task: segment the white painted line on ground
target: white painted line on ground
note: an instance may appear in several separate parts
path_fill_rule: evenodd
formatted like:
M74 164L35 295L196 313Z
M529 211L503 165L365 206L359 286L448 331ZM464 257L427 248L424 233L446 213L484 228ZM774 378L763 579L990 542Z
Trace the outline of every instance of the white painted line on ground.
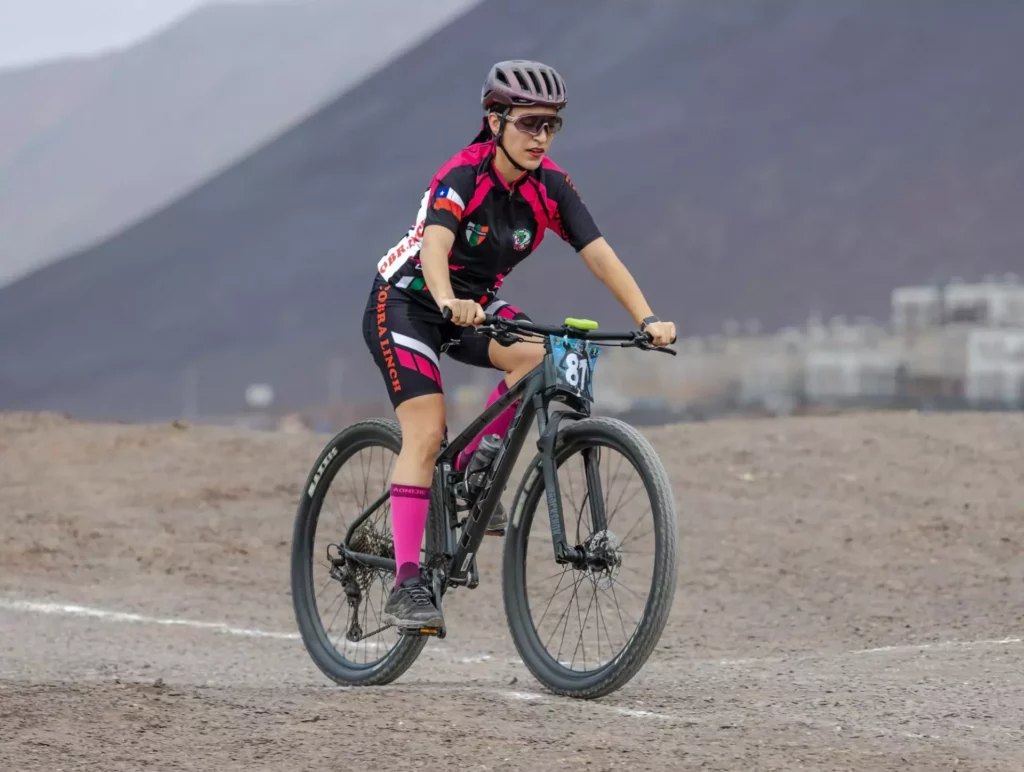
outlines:
M35 601L0 597L0 609L22 612L92 618L107 621L186 627L245 637L294 641L300 638L298 633L276 632L197 620L157 617L135 613L115 611L77 604ZM951 641L878 647L827 654L795 654L782 657L760 658L714 661L720 665L754 665L798 659L829 659L891 653L911 653L920 651L1022 644L1024 639L1019 637L970 641ZM584 702L586 708L633 718L690 723L696 723L695 719L645 710L604 704L588 700ZM565 705L564 699L553 695L531 692L490 689L491 693L504 699ZM433 651L426 649L423 653L469 664L486 662L492 660L492 655ZM898 732L900 736L913 739L938 739L934 736ZM820 722L807 722L811 724L825 725Z
M91 618L112 622L139 623L166 626L175 626L207 630L219 633L247 637L293 641L301 639L298 633L275 632L252 628L244 628L221 623L186 619L157 617L134 613L116 611L77 604L33 601L0 597L0 609L33 613ZM493 655L453 651L447 646L441 650L426 648L421 655L467 664L479 664L491 661Z
M495 690L494 693L507 699L526 701L537 701L543 699L543 695L533 693L514 691L509 691Z
M273 632L256 629L236 627L227 624L184 619L162 618L133 613L113 611L75 604L53 603L0 598L0 608L35 613L95 618L110 621L129 622L173 626L179 626L210 630L227 634L249 637L295 640L300 636L296 633Z
M677 716L657 713L645 710L616 707L616 711L623 715L632 717L643 718L650 718L664 720L684 720ZM688 721L692 721L692 719L684 719Z
M825 652L795 652L791 654L767 657L714 660L718 664L724 666L738 666L787 662L805 659L832 659L879 654L904 654L922 651L964 648L965 649L1005 645L1017 645L1024 644L1024 637L1007 637L999 639L986 639L967 641L950 641L926 643L894 645L829 653Z
M926 650L956 648L967 648L1006 645L1015 645L1024 643L1024 638L1016 637L970 641L952 641L929 643L896 645L864 649L847 652L848 656L855 656L880 653L907 653L919 650Z
M678 716L656 713L650 711L613 706L588 700L580 702L584 707L634 718L655 719L673 721L691 721ZM548 695L530 692L493 690L492 693L506 699L518 701L537 702L565 705L565 699Z
M486 663L494 658L490 655L469 655L460 657L458 661L463 664L475 664Z
M181 626L246 637L286 640L299 640L299 634L240 627L223 623L173 618L164 618L134 613L116 611L77 604L33 601L0 597L0 609L44 614L86 617L118 622L129 622L170 626ZM1024 644L1023 637L1005 637L1007 638L894 645L830 653L800 653L771 657L713 660L717 665L728 666L753 665L807 659L829 659L891 653L898 654L922 651ZM475 653L424 649L424 655L446 657L464 664L486 663L493 659L492 655ZM699 659L695 664L703 663Z

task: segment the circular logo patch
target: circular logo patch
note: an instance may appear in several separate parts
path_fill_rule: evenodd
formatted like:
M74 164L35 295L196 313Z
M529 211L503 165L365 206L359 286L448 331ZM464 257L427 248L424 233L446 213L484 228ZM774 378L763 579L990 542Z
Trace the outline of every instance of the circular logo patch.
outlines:
M528 229L516 229L513 234L513 246L516 251L523 251L528 247L532 239L532 235Z

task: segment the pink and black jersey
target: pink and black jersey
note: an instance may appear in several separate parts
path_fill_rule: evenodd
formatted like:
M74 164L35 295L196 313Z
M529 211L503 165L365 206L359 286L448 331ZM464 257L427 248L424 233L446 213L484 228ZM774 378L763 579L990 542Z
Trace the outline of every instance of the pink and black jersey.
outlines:
M385 281L407 291L424 291L425 287L419 256L424 229L429 225L441 224L456 235L449 257L449 266L452 288L457 297L485 303L492 299L511 270L541 244L546 230L551 230L578 251L600 236L599 230L566 173L546 157L537 169L524 175L510 186L494 169L492 159L497 145L491 141L471 145L453 157L436 173L422 199L415 223L408 232L378 263L378 272Z

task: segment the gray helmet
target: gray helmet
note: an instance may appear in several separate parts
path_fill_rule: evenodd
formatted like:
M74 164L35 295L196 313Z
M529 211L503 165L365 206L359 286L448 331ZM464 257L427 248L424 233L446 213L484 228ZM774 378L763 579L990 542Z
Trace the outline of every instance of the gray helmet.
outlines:
M489 71L481 93L481 102L484 110L491 111L496 105L508 108L519 105L543 105L563 109L567 102L565 82L555 69L542 63L525 60L509 60L495 63Z

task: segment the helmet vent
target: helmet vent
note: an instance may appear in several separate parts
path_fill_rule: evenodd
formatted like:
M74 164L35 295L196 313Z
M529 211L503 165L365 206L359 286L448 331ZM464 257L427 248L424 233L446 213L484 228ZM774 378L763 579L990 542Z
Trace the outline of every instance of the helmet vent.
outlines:
M546 71L541 71L541 77L543 78L545 89L545 93L550 96L556 94L556 89L552 81L553 80Z
M534 72L532 69L527 71L533 86L534 86L535 93L543 95L545 93L542 85L535 71Z
M513 72L519 84L520 88L526 91L530 91L530 86L527 82L523 74L520 70L516 69Z

